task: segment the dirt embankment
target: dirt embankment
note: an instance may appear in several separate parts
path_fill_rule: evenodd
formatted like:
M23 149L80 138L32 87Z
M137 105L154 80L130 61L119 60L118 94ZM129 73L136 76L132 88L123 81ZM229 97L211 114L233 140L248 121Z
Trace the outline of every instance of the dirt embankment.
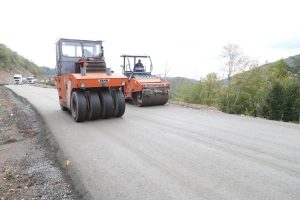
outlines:
M14 78L13 78L15 74L21 74L23 77L24 78L29 76L33 76L34 75L30 72L22 68L18 68L16 67L11 70L3 69L0 65L0 85L7 84L14 84ZM41 75L36 76L37 79L42 80L40 79L47 80L47 79L48 78L41 74Z
M31 75L32 75L31 73L22 68L16 67L15 67L12 69L4 69L4 68L0 66L0 84L14 84L14 80L13 78L15 74L20 74L24 77Z
M3 70L0 68L0 84L13 84L14 82L13 78L14 74Z
M80 197L74 190L69 179L65 174L64 170L55 162L55 150L49 146L42 121L26 100L16 96L7 88L0 86L0 200L13 199L80 199Z

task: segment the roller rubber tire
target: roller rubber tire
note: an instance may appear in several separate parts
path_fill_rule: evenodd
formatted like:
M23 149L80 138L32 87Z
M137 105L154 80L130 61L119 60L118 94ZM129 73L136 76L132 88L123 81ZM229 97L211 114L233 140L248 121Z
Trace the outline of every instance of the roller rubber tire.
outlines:
M91 120L95 120L100 118L101 110L101 105L99 95L95 92L91 92L89 96L89 106L88 119Z
M85 95L81 92L76 91L72 93L71 102L71 113L74 120L74 121L79 122L81 122L85 120L87 115L87 103Z
M121 117L125 112L125 98L123 93L119 90L116 90L112 92L114 107L113 116L116 117Z
M68 109L61 104L60 103L60 107L62 111L67 111Z
M109 92L105 91L101 91L99 95L100 96L101 104L101 111L100 118L109 118L113 116L113 99Z

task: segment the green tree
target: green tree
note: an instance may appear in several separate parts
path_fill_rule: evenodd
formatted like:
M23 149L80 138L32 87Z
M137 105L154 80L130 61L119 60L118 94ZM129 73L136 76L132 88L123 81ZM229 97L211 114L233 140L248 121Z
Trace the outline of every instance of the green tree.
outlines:
M199 104L203 104L211 106L218 106L219 96L221 85L216 73L210 73L203 79L199 81L199 83L191 87L187 88L186 89L184 93L184 101L188 102L189 103Z
M243 76L242 72L257 67L257 61L251 59L243 54L238 45L233 44L229 44L223 47L222 57L223 57L225 61L224 65L225 65L224 72L225 70L225 75L227 79L224 81L225 85L222 90L220 101L220 106L222 110L228 113L235 113L234 108L236 108L236 105L240 98L244 88L249 80L252 78L248 76Z
M277 120L281 120L283 119L284 107L284 102L285 94L284 87L279 82L275 82L272 86L270 90L265 99L265 102L262 111L263 116L267 118L268 119Z
M212 105L216 106L218 104L219 94L221 86L220 81L216 73L211 73L206 76L206 80L203 83L203 91L202 95L203 103L204 103L210 106Z
M283 120L283 121L287 121L300 122L300 81L295 79L289 83L286 88L284 103Z
M229 98L230 106L229 113L238 114L242 114L254 116L258 116L259 112L258 111L261 107L261 103L265 95L266 87L268 84L265 77L264 70L261 68L255 68L251 70L237 75L233 79L231 85L231 91L229 94ZM226 99L228 87L224 86L222 89L222 93L220 96L220 107L223 111L227 112L227 101Z
M269 67L270 78L272 78L271 82L278 80L279 81L283 81L289 77L288 69L289 67L287 63L283 60L281 59Z

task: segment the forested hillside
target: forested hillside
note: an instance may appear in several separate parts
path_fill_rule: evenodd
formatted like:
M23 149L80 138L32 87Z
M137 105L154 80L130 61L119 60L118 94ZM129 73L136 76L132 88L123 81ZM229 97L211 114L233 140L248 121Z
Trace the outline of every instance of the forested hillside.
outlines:
M171 88L170 87L171 96L174 100L175 97L175 100L177 96L180 96L181 92L187 88L188 87L190 87L196 84L198 81L195 80L182 77L169 77L166 79L170 82Z
M43 66L41 67L40 67L43 73L46 77L54 77L56 74L56 72L54 68L51 68Z
M226 81L220 79L215 72L210 74L196 84L185 87L176 95L176 99L189 103L204 104L217 107L221 110L228 113L263 117L269 119L276 120L289 121L299 123L300 117L300 57L299 55L272 63L260 66L245 56L235 47L231 47L226 49L224 57L228 60L225 62L227 77Z

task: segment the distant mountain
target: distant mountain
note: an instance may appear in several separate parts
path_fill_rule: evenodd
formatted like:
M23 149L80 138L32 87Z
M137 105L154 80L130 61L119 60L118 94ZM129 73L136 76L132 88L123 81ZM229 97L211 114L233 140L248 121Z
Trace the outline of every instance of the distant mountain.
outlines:
M288 57L289 58L282 59L288 66L287 70L294 76L300 78L300 54L297 55ZM276 63L277 61L276 62L268 63L261 66L259 67L261 68L266 69Z
M295 76L299 78L300 78L300 54L298 55L292 56L288 58L284 59L284 61L288 64L289 68L288 66L289 73L290 72Z
M24 76L33 75L37 77L42 76L42 72L40 68L34 63L25 58L17 53L13 51L5 45L0 43L0 83L12 83L13 81L13 75L19 73L17 74L21 74Z
M40 67L44 75L44 76L49 77L53 77L56 75L56 71L55 68L50 68L45 66L41 66L43 67Z
M287 58L283 59L282 59L288 66L287 70L295 77L296 77L300 78L300 53L299 55L291 56ZM264 64L258 67L258 69L262 70L262 73L268 70L268 68L275 64L277 62L281 60L276 61L271 63ZM223 79L221 81L223 85L227 85L228 83L228 79ZM241 72L243 73L247 73L247 71L245 72Z
M177 94L182 89L193 85L197 83L198 82L197 80L181 77L168 77L166 78L170 83L170 92L173 94Z
M300 64L300 53L299 55L291 56L283 60L291 67L298 67Z

